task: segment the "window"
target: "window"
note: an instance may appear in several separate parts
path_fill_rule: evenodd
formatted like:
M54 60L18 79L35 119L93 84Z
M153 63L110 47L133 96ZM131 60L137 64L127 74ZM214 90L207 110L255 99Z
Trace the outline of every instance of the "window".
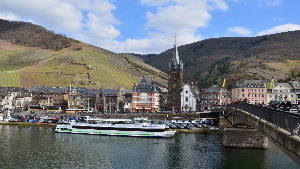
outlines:
M175 72L172 73L174 77L175 76L178 74Z
M188 102L188 97L185 98L186 102Z
M242 92L244 92L244 89L242 89Z
M188 91L186 89L185 93L188 94Z
M260 89L258 89L258 92L260 92Z
M262 94L262 97L264 97L264 94Z
M262 92L264 92L264 89L262 89Z

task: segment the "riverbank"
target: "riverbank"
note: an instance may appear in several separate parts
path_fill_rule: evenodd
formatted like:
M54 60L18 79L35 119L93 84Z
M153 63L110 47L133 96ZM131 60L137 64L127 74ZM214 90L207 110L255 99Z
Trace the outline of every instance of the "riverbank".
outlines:
M1 123L0 121L0 125L10 125L25 126L43 126L56 127L57 124L55 123L44 123L34 122L36 123L28 122L6 122L2 121Z

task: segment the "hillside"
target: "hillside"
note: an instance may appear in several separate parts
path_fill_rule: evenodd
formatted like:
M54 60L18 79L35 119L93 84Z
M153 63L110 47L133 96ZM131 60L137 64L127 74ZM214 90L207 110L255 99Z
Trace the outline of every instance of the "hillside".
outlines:
M201 87L207 87L213 84L221 84L224 78L226 78L229 86L237 81L241 81L245 79L271 79L273 75L276 80L299 79L300 67L300 31L295 31L291 32L288 32L265 36L253 37L239 37L217 38L209 39L178 47L179 54L184 64L184 81L186 82L191 80L196 82ZM168 67L167 66L172 55L173 49L170 49L157 55L142 56L145 62L158 69L167 72Z
M71 84L77 86L81 86L89 88L111 88L124 87L131 89L134 82L137 83L140 79L142 75L148 75L155 81L162 86L166 86L166 74L146 64L132 56L118 54L62 36L58 35L39 26L30 23L18 22L13 22L0 20L0 86L19 86L27 88L37 85L64 86L68 86Z

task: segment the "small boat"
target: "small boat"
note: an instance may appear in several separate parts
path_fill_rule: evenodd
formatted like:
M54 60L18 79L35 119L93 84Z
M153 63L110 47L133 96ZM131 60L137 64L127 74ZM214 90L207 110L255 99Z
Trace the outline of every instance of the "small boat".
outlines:
M215 131L221 130L217 127L212 126L208 128L210 129L208 130Z
M135 118L133 122L131 119L101 119L91 118L88 116L84 116L84 123L76 123L73 121L68 125L57 125L55 132L60 133L84 134L98 135L115 136L141 137L165 137L163 138L173 137L176 131L166 131L166 124L153 124L149 123L147 118Z

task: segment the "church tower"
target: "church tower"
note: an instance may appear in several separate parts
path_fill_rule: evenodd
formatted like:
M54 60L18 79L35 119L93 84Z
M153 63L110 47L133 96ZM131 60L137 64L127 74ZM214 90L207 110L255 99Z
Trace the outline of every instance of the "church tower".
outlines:
M181 111L181 94L183 82L183 64L181 60L179 60L179 57L177 48L176 43L176 38L175 40L174 49L172 59L171 57L171 62L169 62L168 77L168 92L167 105L167 109L170 111Z

